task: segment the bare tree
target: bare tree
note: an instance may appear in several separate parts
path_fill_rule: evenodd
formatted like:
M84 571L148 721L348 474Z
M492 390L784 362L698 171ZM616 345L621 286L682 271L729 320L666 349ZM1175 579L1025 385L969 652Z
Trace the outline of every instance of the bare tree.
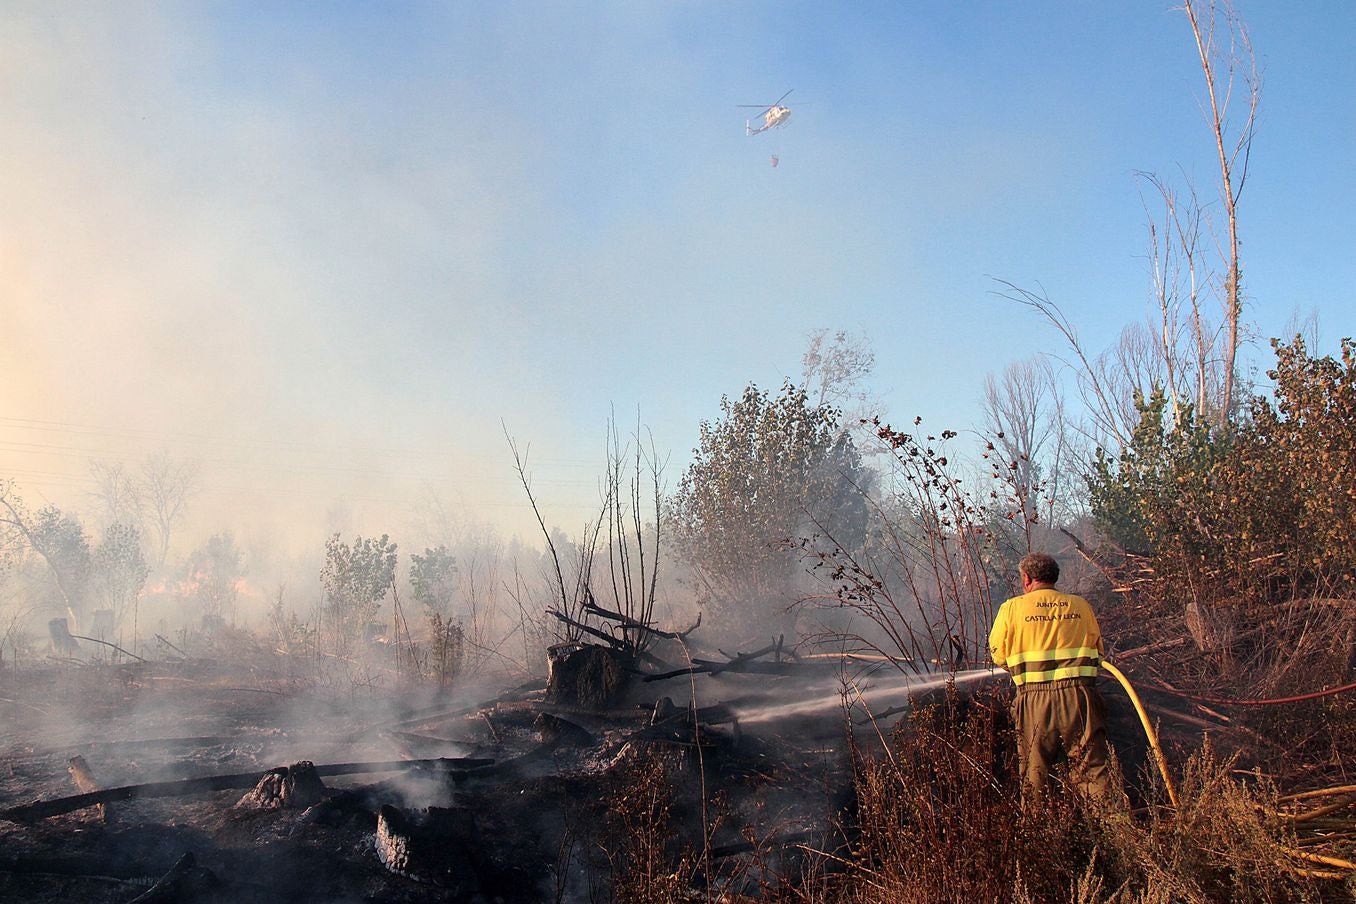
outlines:
M197 490L200 468L198 461L183 459L176 459L166 450L148 456L142 464L138 492L144 511L156 533L157 541L157 566L163 568L167 559L173 529L182 519L186 513L188 501Z
M1248 32L1229 0L1184 0L1183 8L1192 29L1206 85L1209 104L1209 118L1214 134L1220 169L1220 196L1226 220L1227 238L1219 251L1227 266L1222 291L1226 342L1225 346L1219 416L1220 426L1226 425L1232 411L1237 352L1240 338L1241 304L1241 276L1238 231L1238 204L1246 182L1260 99L1261 80ZM1238 90L1247 106L1242 117L1230 122L1230 108Z
M100 529L104 530L115 524L122 524L140 528L142 504L137 479L127 471L122 462L103 459L92 459L89 463L90 473L97 487L91 495L98 506Z
M1135 400L1149 398L1156 388L1166 392L1175 422L1181 418L1187 404L1223 428L1236 407L1238 347L1242 337L1238 205L1246 181L1260 98L1260 77L1247 32L1228 0L1184 0L1183 6L1196 43L1209 100L1208 114L1218 156L1225 239L1209 226L1209 206L1200 203L1193 188L1184 201L1157 175L1139 173L1159 195L1163 210L1161 222L1149 221L1155 310L1148 330L1134 324L1122 334L1119 344L1101 355L1091 355L1083 346L1071 321L1043 292L1023 289L1002 280L999 294L1035 310L1061 333L1074 356L1070 363L1091 424L1086 431L1096 445L1125 447L1139 418ZM1219 285L1200 248L1206 231L1216 235L1216 247L1225 271ZM1222 312L1217 321L1208 315L1201 303L1218 292ZM1243 117L1230 119L1229 110L1241 95L1246 106Z
M623 444L614 416L607 424L607 467L600 486L601 502L597 519L585 525L578 545L548 530L533 493L526 466L527 454L508 436L516 470L545 538L554 579L552 593L557 602L546 611L564 626L563 640L575 643L588 634L631 656L642 655L655 637L653 622L658 582L660 544L663 537L663 463L655 451L651 438L648 449L642 439L643 428L638 415L633 440ZM569 578L562 563L562 551L572 546L575 558ZM601 552L605 556L606 572L594 567ZM603 620L606 630L587 623L589 618Z
M642 428L638 416L632 445L622 446L614 417L609 424L609 452L604 489L609 573L617 613L624 616L621 626L626 645L636 653L643 652L653 638L648 629L653 623L657 589L663 518L661 477L664 465L657 455L651 435L648 450L641 438Z
M1052 525L1063 498L1062 480L1070 460L1069 437L1064 414L1064 406L1054 370L1048 358L1038 357L1027 361L1010 364L999 377L991 374L986 377L983 403L985 432L991 451L988 455L996 479L1007 488L1020 518L1028 552L1031 548L1032 526L1038 524Z
M808 344L802 359L802 373L800 384L805 387L808 399L818 407L828 407L840 412L838 434L853 433L854 441L869 448L872 432L867 423L871 417L884 415L884 403L865 385L875 368L875 353L868 337L840 330L834 332L821 328L808 333Z
M1204 213L1193 188L1184 204L1179 202L1177 194L1165 180L1153 174L1140 173L1140 177L1157 192L1162 206L1162 223L1156 223L1151 216L1149 226L1152 289L1157 310L1156 363L1161 363L1161 378L1155 381L1166 393L1175 424L1181 421L1186 403L1192 403L1197 412L1205 412L1219 397L1219 374L1221 362L1217 348L1221 329L1202 308L1202 297L1211 277L1200 248Z
M134 651L139 641L138 632L139 596L149 572L142 550L138 530L134 525L116 522L105 530L98 546L93 549L90 588L97 602L113 612L120 637L129 610L131 614L131 645Z
M802 383L806 388L811 400L817 405L829 405L839 408L866 401L867 397L861 384L874 370L875 354L867 338L839 330L833 333L831 338L829 329L819 328L808 334L808 346L802 358Z
M1132 394L1125 391L1130 386L1139 385L1147 364L1152 361L1152 352L1145 350L1141 332L1131 329L1124 332L1119 346L1101 355L1095 355L1085 348L1074 325L1061 308L1041 291L1026 290L1004 280L997 280L1002 288L997 294L1031 309L1054 326L1064 338L1074 357L1073 361L1055 357L1074 373L1077 389L1089 422L1082 431L1094 446L1124 448L1129 442L1137 417L1128 401Z
M545 540L554 576L553 595L559 602L559 609L550 609L565 626L563 641L576 642L581 639L585 630L582 619L591 600L591 586L593 565L597 550L599 534L606 520L608 509L604 508L595 521L585 523L572 576L568 582L561 561L561 547L546 524L531 488L531 475L527 469L529 448L520 450L505 426L504 430L514 461L515 470L527 496Z

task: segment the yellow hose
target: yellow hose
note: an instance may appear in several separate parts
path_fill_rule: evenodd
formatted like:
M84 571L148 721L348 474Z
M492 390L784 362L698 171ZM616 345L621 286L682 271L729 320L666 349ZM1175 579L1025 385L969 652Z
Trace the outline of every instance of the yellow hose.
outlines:
M1136 692L1124 674L1112 664L1103 660L1100 665L1122 685L1138 713L1164 782L1172 806L1176 809L1178 805L1176 790L1169 773L1166 760L1145 710ZM1356 864L1342 859L1315 854L1286 847L1280 847L1286 854L1313 863L1349 871L1356 870ZM1293 872L1316 878L1338 880L1345 879L1347 874L1322 870L1309 870L1296 867L1289 867ZM1350 786L1321 792L1311 792L1299 795L1292 795L1291 800L1322 794L1349 791ZM1295 819L1298 823L1303 818L1315 816L1330 809L1326 807ZM1344 803L1334 807L1341 809L1350 804Z
M1169 773L1166 760L1147 714L1136 692L1124 674L1117 668L1106 660L1101 660L1101 666L1121 684L1129 697L1140 719L1164 782L1170 802L1175 810L1179 805L1175 787Z

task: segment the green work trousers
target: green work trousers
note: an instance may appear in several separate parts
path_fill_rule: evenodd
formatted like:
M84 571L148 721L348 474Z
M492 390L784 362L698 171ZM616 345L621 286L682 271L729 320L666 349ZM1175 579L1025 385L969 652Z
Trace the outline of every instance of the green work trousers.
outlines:
M1019 734L1019 749L1025 786L1037 797L1049 787L1051 768L1063 758L1068 758L1072 783L1085 793L1100 797L1106 793L1109 783L1105 703L1092 678L1070 678L1046 682L1037 682L1019 685L1011 713Z

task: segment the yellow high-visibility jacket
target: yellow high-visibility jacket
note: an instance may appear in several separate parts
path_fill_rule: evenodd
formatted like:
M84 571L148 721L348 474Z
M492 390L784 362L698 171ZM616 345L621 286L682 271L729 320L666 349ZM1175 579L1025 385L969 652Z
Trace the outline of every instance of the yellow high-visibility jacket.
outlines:
M1006 601L999 610L989 638L991 656L995 664L1008 670L1017 685L1077 677L1096 677L1104 648L1100 628L1089 603L1081 597L1051 589L1038 589Z

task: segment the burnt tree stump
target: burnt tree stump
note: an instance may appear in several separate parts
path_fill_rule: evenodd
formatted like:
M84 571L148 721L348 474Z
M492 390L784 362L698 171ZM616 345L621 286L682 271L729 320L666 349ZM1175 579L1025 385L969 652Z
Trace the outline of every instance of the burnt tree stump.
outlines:
M68 771L77 790L81 793L87 793L99 790L100 786L94 776L83 756L77 755L69 759ZM95 814L97 821L104 823L108 821L109 815L108 805L102 803L95 806Z
M313 763L305 760L291 766L273 770L264 774L256 786L237 802L236 807L242 809L304 809L316 804L323 798L325 787Z
M566 644L552 647L549 652L549 670L545 701L551 703L604 709L619 702L630 689L632 674L628 669L631 665L622 653L601 646L582 644Z
M390 805L382 805L378 812L374 845L379 860L390 871L414 881L456 889L459 899L470 896L479 890L480 880L466 849L475 835L474 818L468 809L429 807L413 818L398 808Z
M49 634L53 653L65 657L74 657L80 649L78 644L70 632L65 618L54 618L49 620Z

